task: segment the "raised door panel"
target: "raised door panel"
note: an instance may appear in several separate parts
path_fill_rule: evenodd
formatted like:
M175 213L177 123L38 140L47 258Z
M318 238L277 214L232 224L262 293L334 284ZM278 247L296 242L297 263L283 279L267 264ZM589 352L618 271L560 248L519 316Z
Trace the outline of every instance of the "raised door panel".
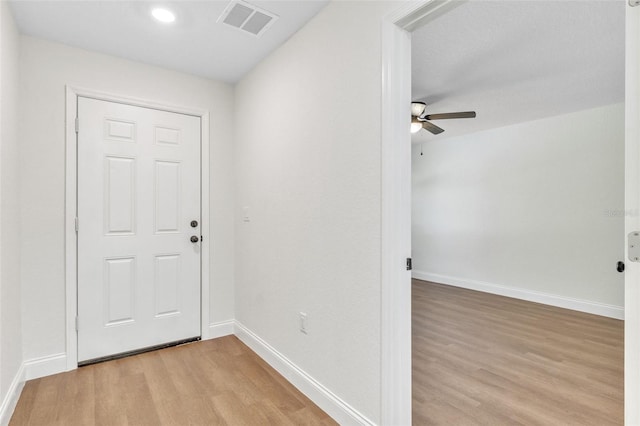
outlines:
M170 254L168 255L157 255L155 258L155 313L156 317L180 314L180 263L180 254Z
M104 170L105 194L104 205L105 235L132 234L135 232L135 224L136 170L135 158L128 158L108 156L105 159Z
M135 315L136 261L134 257L124 257L122 258L115 258L105 259L104 268L104 306L105 326L111 326L135 321Z
M180 201L180 184L181 166L180 162L172 161L155 161L155 213L155 233L178 232L180 227L179 219L181 208Z
M169 128L165 127L155 126L155 143L159 145L180 145L180 139L181 133L180 129Z
M105 139L118 141L135 142L136 136L136 123L134 122L115 119L105 118L104 123L105 135Z

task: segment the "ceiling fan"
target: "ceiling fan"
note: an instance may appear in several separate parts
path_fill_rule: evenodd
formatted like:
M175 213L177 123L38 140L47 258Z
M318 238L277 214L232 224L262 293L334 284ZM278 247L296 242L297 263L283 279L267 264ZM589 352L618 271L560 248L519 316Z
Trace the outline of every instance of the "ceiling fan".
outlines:
M445 130L430 122L432 120L453 119L462 118L476 118L476 111L429 114L425 114L426 104L422 102L411 102L411 113L412 117L411 124L411 133L417 133L420 129L424 129L435 135L442 133Z

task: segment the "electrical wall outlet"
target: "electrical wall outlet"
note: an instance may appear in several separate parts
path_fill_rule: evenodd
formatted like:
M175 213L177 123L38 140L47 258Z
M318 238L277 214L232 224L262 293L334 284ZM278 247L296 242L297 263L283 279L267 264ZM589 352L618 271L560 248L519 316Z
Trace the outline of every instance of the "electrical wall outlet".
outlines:
M299 312L299 326L300 332L305 333L303 334L308 334L307 325L307 314L303 312Z

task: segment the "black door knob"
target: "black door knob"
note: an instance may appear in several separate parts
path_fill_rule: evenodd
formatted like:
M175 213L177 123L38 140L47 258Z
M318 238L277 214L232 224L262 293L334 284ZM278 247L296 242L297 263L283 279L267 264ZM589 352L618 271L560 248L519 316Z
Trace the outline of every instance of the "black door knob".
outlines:
M625 269L625 265L624 262L620 261L618 261L617 266L617 271L623 273Z
M194 235L190 237L190 241L193 243L197 243L199 240L200 239L196 236Z

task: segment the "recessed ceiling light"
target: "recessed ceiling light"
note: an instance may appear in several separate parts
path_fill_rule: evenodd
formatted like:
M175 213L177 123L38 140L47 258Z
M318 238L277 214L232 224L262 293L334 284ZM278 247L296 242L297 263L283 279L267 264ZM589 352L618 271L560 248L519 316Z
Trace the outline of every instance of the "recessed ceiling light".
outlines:
M162 8L154 8L151 13L154 18L159 21L165 23L170 23L175 21L175 14L170 11L166 9Z

